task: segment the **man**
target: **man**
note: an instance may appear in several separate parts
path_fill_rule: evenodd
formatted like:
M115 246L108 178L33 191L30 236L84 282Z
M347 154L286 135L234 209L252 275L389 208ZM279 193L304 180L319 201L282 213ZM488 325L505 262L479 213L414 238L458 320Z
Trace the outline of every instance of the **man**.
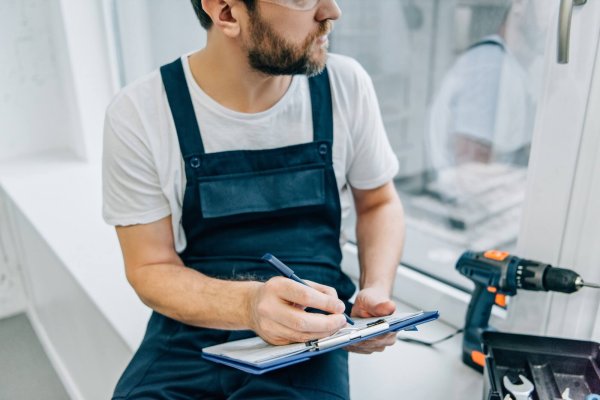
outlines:
M460 56L446 75L431 108L427 147L429 151L431 166L436 170L473 162L486 164L496 162L521 165L527 165L535 112L534 93L530 82L531 78L521 64L524 60L516 57L512 50L518 47L524 47L526 42L524 28L527 32L541 28L532 25L526 9L531 2L526 0L505 0L499 8L479 10L483 15L473 14L472 21L489 21L489 27L498 26L497 34L485 35L471 46Z
M391 180L399 167L387 140L371 81L359 64L342 56L326 56L327 36L341 12L334 0L192 0L199 19L208 32L207 47L166 66L124 89L107 110L103 170L105 220L115 225L123 253L127 278L143 302L154 310L141 345L116 387L114 399L166 399L227 398L252 399L349 398L346 351L337 351L259 377L202 360L201 348L257 334L274 345L306 341L330 335L345 325L345 307L356 317L381 316L394 312L391 290L403 243L403 211ZM356 288L341 270L340 219L342 208L347 211L349 190L353 196L358 217L357 232L361 269L360 290L353 306L348 301ZM259 258L269 251L291 266L300 277L311 281L311 288L278 276ZM393 334L350 349L362 353L382 350L396 340ZM305 308L317 309L326 313L305 312Z

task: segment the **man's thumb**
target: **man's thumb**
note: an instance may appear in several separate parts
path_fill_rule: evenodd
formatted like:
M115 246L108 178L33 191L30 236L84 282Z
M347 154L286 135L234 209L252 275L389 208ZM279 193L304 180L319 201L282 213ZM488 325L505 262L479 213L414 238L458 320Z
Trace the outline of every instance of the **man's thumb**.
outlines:
M395 303L389 300L387 297L368 295L363 297L363 308L368 312L373 315L379 316L383 316L388 315L394 312L396 307Z
M385 301L379 302L373 305L373 309L374 313L380 316L386 316L391 314L395 312L396 308L395 302L388 300Z

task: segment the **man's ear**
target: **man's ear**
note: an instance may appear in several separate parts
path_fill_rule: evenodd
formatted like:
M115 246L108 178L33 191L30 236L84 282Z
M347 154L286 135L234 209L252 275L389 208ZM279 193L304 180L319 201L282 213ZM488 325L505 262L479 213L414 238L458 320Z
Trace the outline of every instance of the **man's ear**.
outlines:
M240 11L245 10L244 4L238 0L202 0L202 6L204 10L210 17L213 23L213 28L219 30L229 37L234 37L238 36L241 30L239 21Z

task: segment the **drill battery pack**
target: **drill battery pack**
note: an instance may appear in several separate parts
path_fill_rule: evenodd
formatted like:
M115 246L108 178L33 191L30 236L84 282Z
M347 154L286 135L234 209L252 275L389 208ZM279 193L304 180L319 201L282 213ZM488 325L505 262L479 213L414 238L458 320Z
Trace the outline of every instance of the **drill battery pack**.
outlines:
M483 333L483 350L486 357L486 362L484 374L484 393L483 400L503 400L508 393L503 384L503 376L515 377L520 374L524 376L534 384L535 388L531 395L531 400L560 400L566 398L570 398L574 400L582 400L591 394L600 394L600 343L538 336L521 335L489 331Z

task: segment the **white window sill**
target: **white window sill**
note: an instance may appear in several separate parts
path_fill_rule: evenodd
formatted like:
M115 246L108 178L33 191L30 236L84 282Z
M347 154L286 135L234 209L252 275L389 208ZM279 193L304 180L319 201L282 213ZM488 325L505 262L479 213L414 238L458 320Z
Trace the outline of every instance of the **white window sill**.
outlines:
M0 185L16 209L26 218L61 261L64 266L110 324L119 334L131 349L135 349L141 340L150 311L139 300L125 279L122 258L114 229L103 222L101 215L101 166L79 161L66 154L58 152L32 156L0 164Z

